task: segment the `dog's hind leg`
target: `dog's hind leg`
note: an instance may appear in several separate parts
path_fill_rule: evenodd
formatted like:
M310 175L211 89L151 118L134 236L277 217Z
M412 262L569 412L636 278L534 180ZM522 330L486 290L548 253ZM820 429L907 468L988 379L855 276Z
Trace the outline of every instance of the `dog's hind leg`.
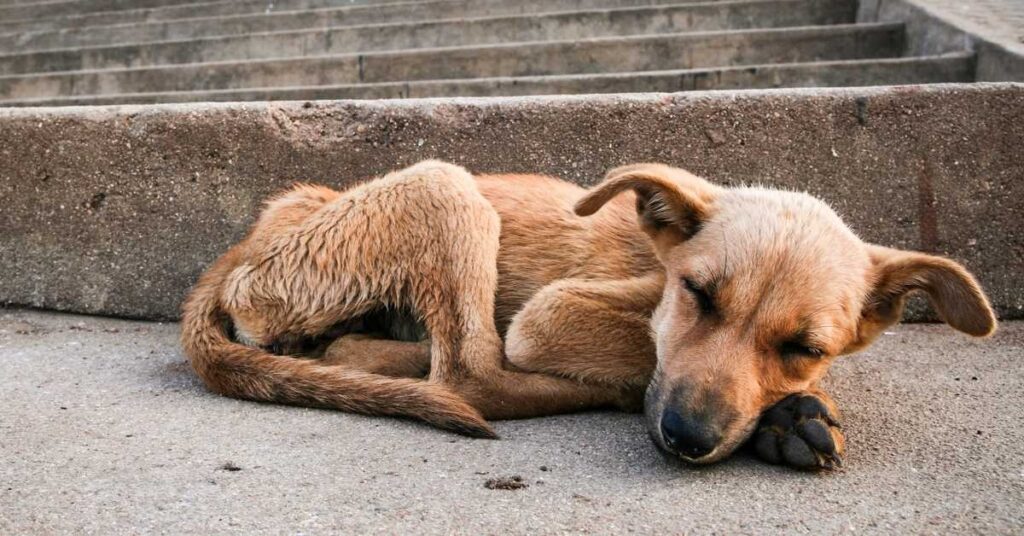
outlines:
M496 329L494 316L498 274L497 265L501 220L493 207L479 192L474 178L462 168L439 162L424 162L389 175L386 187L402 194L388 197L393 201L378 207L364 205L364 213L373 214L373 222L367 226L387 233L391 241L387 262L371 266L371 273L387 273L389 278L402 282L401 304L415 311L425 326L431 340L429 381L445 385L459 393L489 418L518 418L567 412L619 403L618 393L606 386L588 385L572 379L505 369L503 343Z
M497 282L497 229L492 229L493 237L481 236L479 227L474 240L461 251L466 256L449 264L453 271L440 279L453 283L451 287L443 287L431 304L446 313L437 315L431 332L433 339L432 353L449 352L459 357L453 361L457 366L447 370L431 371L432 380L446 383L490 419L513 419L564 413L605 406L633 406L637 402L631 391L605 385L589 384L573 379L506 368L502 342L497 332L494 321L494 299Z

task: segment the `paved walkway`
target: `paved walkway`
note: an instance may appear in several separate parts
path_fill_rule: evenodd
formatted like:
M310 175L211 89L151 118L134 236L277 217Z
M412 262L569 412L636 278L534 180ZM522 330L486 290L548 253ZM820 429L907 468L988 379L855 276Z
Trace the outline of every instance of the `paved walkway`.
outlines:
M841 359L832 375L831 388L844 408L850 451L844 471L818 476L769 467L744 456L700 471L664 459L654 450L637 415L598 413L497 424L502 441L469 440L410 422L244 402L213 396L202 389L179 354L176 326L0 309L0 533L245 533L402 532L489 534L512 532L662 533L1020 533L1024 528L1024 371L1024 323L1007 323L992 341L972 341L938 325L903 325L866 354ZM528 487L515 490L487 489L488 479L519 476Z

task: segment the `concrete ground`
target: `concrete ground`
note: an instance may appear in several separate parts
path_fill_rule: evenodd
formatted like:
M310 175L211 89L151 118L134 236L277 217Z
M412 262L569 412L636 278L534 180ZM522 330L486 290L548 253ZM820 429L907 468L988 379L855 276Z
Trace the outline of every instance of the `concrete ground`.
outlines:
M830 474L806 474L764 465L744 455L717 466L695 470L662 457L651 444L637 415L595 413L497 424L502 440L469 440L411 422L237 401L208 394L192 375L177 345L177 326L5 309L0 321L0 533L327 533L624 533L628 532L695 533L1020 533L1024 528L1024 371L1024 323L1007 322L991 341L973 341L938 325L903 325L865 353L839 360L828 383L844 409L849 451L844 470ZM488 479L519 476L527 486L521 490L487 489Z

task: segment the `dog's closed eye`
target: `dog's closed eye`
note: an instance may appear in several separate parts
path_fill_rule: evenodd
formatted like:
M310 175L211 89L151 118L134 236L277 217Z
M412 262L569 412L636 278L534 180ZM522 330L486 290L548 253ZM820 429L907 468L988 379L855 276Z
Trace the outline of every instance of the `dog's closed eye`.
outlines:
M705 289L696 284L692 279L684 278L682 281L683 286L694 298L702 315L710 314L715 311L715 305L712 297Z
M799 341L785 341L779 347L779 354L785 357L802 357L819 358L825 355L825 352L818 348L810 347Z

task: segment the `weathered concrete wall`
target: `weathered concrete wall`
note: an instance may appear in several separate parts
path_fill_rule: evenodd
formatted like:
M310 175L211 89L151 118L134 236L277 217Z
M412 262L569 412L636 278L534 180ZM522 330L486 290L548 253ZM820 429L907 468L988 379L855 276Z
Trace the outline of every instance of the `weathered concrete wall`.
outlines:
M760 182L809 191L831 202L864 238L884 244L950 254L978 273L1003 317L1024 317L1024 154L1024 85L989 85L667 94L635 96L252 104L0 110L0 302L93 313L159 318L175 317L181 299L202 268L244 232L265 196L298 180L338 185L434 156L461 163L476 171L539 171L590 184L612 166L635 161L662 161L686 167L725 184Z
M1008 44L995 39L983 32L971 30L965 21L919 0L863 0L859 6L857 20L861 22L903 22L906 28L905 55L930 55L969 50L977 54L975 77L976 81L1024 81L1024 46L1017 42ZM975 6L971 9L987 9L983 6Z
M978 59L977 60L976 75L978 81L1024 81L1024 55L1021 50L1011 50L1002 44L979 39L975 44Z

